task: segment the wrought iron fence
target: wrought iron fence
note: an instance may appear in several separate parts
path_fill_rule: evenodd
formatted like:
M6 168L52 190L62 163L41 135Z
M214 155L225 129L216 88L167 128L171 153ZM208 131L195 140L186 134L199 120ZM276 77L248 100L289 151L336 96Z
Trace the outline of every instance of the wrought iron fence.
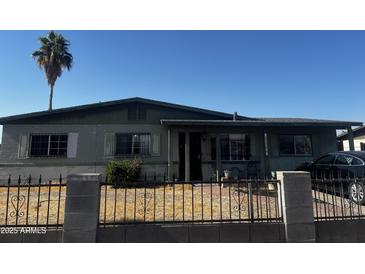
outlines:
M66 185L62 180L62 175L57 179L44 181L41 176L35 180L30 176L27 178L18 177L17 179L13 179L9 176L6 182L0 185L0 226L13 227L50 227L59 228L63 226L64 211L66 191Z
M101 185L101 192L99 226L154 223L158 224L199 223L223 223L264 222L282 222L281 204L278 191L280 182L276 180L238 180L219 183L211 181L207 182L158 182L155 177L153 180L126 184L110 183L107 179Z
M314 176L312 173L312 186L313 204L314 216L316 221L344 220L349 219L365 219L364 188L365 178L348 177L338 176L333 176L333 174L329 174L328 176L318 176Z

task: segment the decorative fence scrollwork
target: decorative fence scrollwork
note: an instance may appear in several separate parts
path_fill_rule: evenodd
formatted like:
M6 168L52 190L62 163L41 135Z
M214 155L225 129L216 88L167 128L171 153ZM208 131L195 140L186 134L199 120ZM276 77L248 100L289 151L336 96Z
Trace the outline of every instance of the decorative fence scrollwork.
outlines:
M100 226L155 223L156 224L176 224L180 223L197 224L212 223L273 222L278 223L282 222L281 208L278 189L279 181L265 179L224 181L220 183L212 181L206 181L180 182L175 180L171 181L145 181L121 185L117 187L106 179L100 185L101 190L99 224Z
M12 196L10 200L11 200L12 208L13 206L13 211L10 212L10 217L15 217L20 218L18 217L22 217L26 214L22 211L21 211L24 204L26 200L26 199L25 195L21 195L17 194L17 195Z
M66 184L62 182L62 176L56 179L43 181L41 176L36 180L32 180L32 177L24 178L19 177L16 182L9 176L5 182L0 180L0 226L25 227L48 227L61 228L63 225L64 210L65 202Z

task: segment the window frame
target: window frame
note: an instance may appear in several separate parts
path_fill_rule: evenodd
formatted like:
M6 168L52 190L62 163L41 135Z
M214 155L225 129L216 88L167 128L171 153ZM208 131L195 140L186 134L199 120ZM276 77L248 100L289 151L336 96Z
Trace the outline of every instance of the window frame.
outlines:
M352 155L346 154L336 154L335 156L335 160L334 160L332 165L335 166L344 166L349 167L364 166L365 164L365 162L361 159L358 157ZM348 157L352 157L351 158L359 160L362 163L360 164L355 165L351 164L345 165L341 164L337 164L335 163L337 159L338 156Z
M322 166L330 166L334 165L334 163L337 157L336 156L336 155L331 154L328 154L324 155L317 159L314 164L317 166L317 165ZM324 158L327 157L331 157L332 155L332 162L329 164L325 164L319 163L317 162Z
M249 133L222 133L220 137L219 147L215 149L220 149L221 161L232 162L236 162L251 161L251 159L250 159L252 155L251 152L251 137ZM231 140L235 140L230 138L230 135L243 135L244 137L241 141L245 142L245 141L248 136L249 141L249 145L250 155L249 159L245 159L245 153L243 153L243 159L232 159L232 147ZM222 146L222 140L224 136L228 136L229 155L229 159L223 159ZM245 144L242 145L245 146Z
M312 135L310 134L279 134L278 138L279 154L280 157L312 157L313 155L313 146ZM296 143L295 138L297 137L309 137L310 141L311 154L297 154L296 151ZM280 137L282 137L283 136L289 136L293 137L293 142L294 154L291 154L281 153L280 141Z
M129 133L117 132L119 133L115 133L115 150L114 155L116 158L120 158L127 157L125 158L132 157L137 157L135 156L142 157L151 157L152 153L151 154L152 134L150 133L145 132L139 133ZM132 146L131 151L133 152L134 149L133 144L134 143L133 138L134 135L138 135L139 136L144 135L149 136L148 141L149 139L148 146L148 153L142 154L133 154L135 153L127 154L119 154L117 153L117 149L118 135L128 135L132 136Z
M68 152L68 146L69 142L68 133L33 133L29 134L29 142L28 157L31 158L67 158ZM48 140L47 155L32 155L32 147L33 137L36 136L48 136ZM66 153L63 155L58 155L60 154L55 155L51 155L50 153L51 147L51 137L54 136L66 136Z

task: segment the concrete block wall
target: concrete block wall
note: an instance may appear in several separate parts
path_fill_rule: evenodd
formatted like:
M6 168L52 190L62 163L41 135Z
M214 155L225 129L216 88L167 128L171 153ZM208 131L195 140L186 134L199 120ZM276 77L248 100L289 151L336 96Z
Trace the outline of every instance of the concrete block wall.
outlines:
M285 226L286 238L287 242L315 242L315 231L313 209L313 205L312 190L310 174L307 172L277 172L277 179L280 180L280 197L282 205L282 214Z
M99 216L100 190L101 174L84 174L70 175L67 179L68 184L66 196L66 202L63 231L56 231L48 230L46 234L38 235L0 234L0 242L71 242L84 243L107 242L190 242L296 242L304 243L323 242L365 242L365 220L359 220L314 222L311 183L309 174L305 172L280 172L276 175L280 181L280 191L279 195L282 205L283 223L259 223L191 225L159 225L155 224L137 225L127 225L116 227L98 227Z
M100 198L100 188L101 174L79 174L77 175L69 175L67 178L67 185L64 222L63 237L63 242L71 242L86 243L95 242L99 218Z

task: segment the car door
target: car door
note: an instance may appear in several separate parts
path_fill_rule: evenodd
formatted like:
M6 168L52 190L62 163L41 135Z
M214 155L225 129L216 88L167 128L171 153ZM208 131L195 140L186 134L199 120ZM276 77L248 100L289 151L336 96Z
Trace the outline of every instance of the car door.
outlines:
M351 166L354 170L354 173L356 177L360 178L364 178L365 176L365 164L363 160L359 158L355 157L351 164Z
M313 176L316 178L320 178L322 179L329 178L332 168L335 157L336 156L332 154L328 154L316 160L313 166Z
M332 170L333 170L333 177L338 178L342 178L352 177L353 173L351 169L350 165L353 160L353 157L349 155L341 154L337 154L336 156Z

